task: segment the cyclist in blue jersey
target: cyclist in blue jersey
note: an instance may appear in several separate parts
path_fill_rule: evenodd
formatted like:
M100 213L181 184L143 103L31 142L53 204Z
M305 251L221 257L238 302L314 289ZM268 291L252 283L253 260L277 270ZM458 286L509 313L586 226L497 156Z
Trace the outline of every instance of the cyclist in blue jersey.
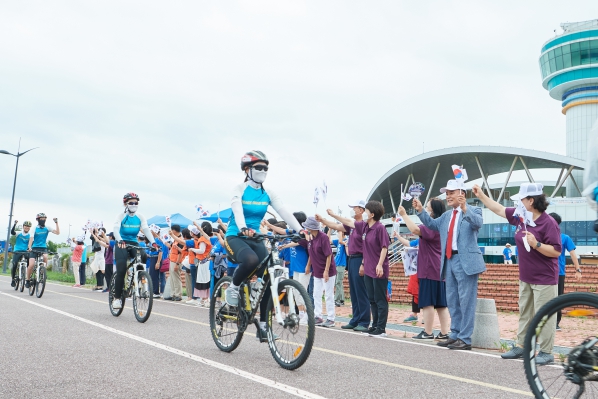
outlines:
M11 235L16 236L15 244L13 250L12 266L11 271L11 287L15 287L16 285L15 277L18 263L22 257L24 257L27 262L29 258L29 254L28 252L30 236L29 232L31 228L32 224L30 221L25 221L23 224L22 233L17 234L15 229L17 225L18 221L16 219L11 230Z
M30 236L29 243L29 251L39 252L43 253L43 261L47 264L47 238L50 232L59 236L60 232L57 218L52 219L56 225L56 229L50 229L45 225L47 217L44 213L38 213L36 217L38 224L34 230L34 234ZM32 273L35 265L35 254L30 254L29 263L27 274L28 278L26 281L26 288L30 287L30 281L29 277Z
M280 198L269 189L264 189L263 184L267 175L269 162L265 154L260 151L250 151L241 158L241 169L245 174L245 182L235 187L231 204L232 214L226 234L225 243L228 254L238 266L233 275L233 282L225 292L225 300L231 306L238 306L239 288L243 281L257 272L261 262L268 256L268 252L263 242L258 242L244 239L240 236L251 237L260 229L260 225L270 204L291 228L297 232L301 231L301 226L292 213L285 208ZM260 325L265 331L266 308L271 292L266 289L260 307Z
M119 309L123 306L121 299L127 267L127 259L137 256L137 249L131 247L127 248L127 245L138 247L137 235L141 231L155 247L156 245L153 236L144 216L137 214L139 199L138 195L132 192L124 195L123 200L123 204L125 208L124 212L119 214L115 223L113 233L117 244L114 249L115 255L116 273L114 298L112 305L112 309ZM142 249L142 262L145 262L145 254Z

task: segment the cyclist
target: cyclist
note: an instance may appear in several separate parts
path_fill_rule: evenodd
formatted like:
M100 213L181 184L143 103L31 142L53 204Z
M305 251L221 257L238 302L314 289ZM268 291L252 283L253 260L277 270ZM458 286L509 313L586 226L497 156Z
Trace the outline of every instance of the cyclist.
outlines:
M115 223L113 233L117 244L114 249L115 255L116 273L114 299L112 305L113 309L118 309L122 308L122 303L121 299L127 267L127 259L137 256L137 249L133 247L126 248L128 244L135 247L139 246L137 239L139 233L141 230L151 243L156 246L153 236L149 228L145 217L137 213L139 198L137 194L131 192L124 195L123 200L124 212L119 214ZM142 258L142 262L145 263L145 253L141 248Z
M231 284L225 292L225 301L230 306L238 306L239 288L243 281L257 272L261 263L268 256L268 252L263 242L258 242L245 239L239 236L252 237L258 230L270 204L295 232L299 232L302 228L292 213L285 208L280 198L269 189L264 189L263 184L267 176L269 161L264 153L260 151L248 151L241 159L241 169L245 174L245 182L235 187L231 204L232 213L225 239L226 249L233 262L239 264L233 275ZM260 307L260 324L262 332L258 332L258 337L262 342L267 339L264 332L266 327L266 308L271 294L270 290L266 288Z
M11 235L16 236L16 239L13 251L13 257L12 261L13 263L11 271L11 287L15 287L16 285L15 277L17 268L21 257L25 257L25 261L28 261L29 257L28 249L30 236L29 232L31 228L32 224L30 221L23 222L23 228L21 233L17 234L15 230L18 222L16 219L11 230Z
M53 220L56 225L56 229L50 229L45 225L47 217L44 213L37 213L36 218L38 225L35 229L33 236L30 236L29 241L28 250L43 253L43 260L47 265L47 238L50 232L51 233L58 235L60 234L58 219L54 218ZM30 254L27 272L26 288L30 288L30 277L33 271L35 264L35 254Z

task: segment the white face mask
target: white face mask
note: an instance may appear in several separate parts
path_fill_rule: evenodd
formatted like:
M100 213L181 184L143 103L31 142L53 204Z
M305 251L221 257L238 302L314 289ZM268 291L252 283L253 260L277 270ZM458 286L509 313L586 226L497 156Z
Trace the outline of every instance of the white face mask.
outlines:
M370 217L368 212L366 211L364 211L362 215L362 220L365 222L367 222Z
M250 176L249 174L250 179L256 183L262 184L266 179L267 175L267 171L259 171L252 168L250 170Z
M355 213L354 209L351 208L350 211L350 217L354 218L356 214Z
M132 214L133 214L137 211L138 207L138 205L127 205L127 211Z

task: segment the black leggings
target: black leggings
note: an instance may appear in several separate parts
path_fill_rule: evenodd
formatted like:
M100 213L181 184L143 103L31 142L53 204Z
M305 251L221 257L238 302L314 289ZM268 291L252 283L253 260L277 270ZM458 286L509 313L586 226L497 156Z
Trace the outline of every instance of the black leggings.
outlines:
M105 267L105 276L107 289L110 290L111 283L112 281L113 269L113 265L111 264L106 264Z
M21 258L24 257L28 265L28 261L29 257L28 253L22 253L16 252L18 253L13 253L12 264L11 273L11 277L14 281L18 264Z
M259 268L261 262L268 256L268 252L263 242L258 242L235 236L227 236L225 242L225 244L229 255L238 266L233 275L233 284L238 287L248 278L265 268L267 265L263 265ZM260 306L260 321L266 321L266 308L271 295L270 287L266 287Z
M127 267L127 262L129 258L134 258L137 254L137 248L120 248L116 243L114 250L115 255L116 271L115 289L114 298L119 299L121 298L124 285L124 281L126 273ZM147 256L144 250L140 248L141 252L141 259L142 263L146 263ZM129 245L138 245L138 242L127 241L123 241Z

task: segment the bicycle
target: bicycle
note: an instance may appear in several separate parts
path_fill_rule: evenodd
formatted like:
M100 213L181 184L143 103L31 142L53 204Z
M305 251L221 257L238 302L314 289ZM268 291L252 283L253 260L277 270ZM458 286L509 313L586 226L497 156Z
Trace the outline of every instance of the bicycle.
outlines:
M553 325L547 323L550 318L555 317L558 311L562 311L563 316L577 317L598 320L598 294L583 292L576 292L563 295L553 299L546 304L536 313L529 326L525 339L523 359L526 377L532 391L536 398L578 398L588 391L592 391L594 396L598 396L598 336L594 335L589 336L570 350L568 354L561 357L562 364L540 366L536 365L536 344L543 329L548 325L550 329ZM595 384L587 384L592 381Z
M37 298L41 298L44 292L47 278L46 268L46 264L43 260L44 252L31 251L35 259L34 265L34 269L30 279L29 295L31 296L35 293ZM54 255L57 253L50 253L49 251L48 255Z
M26 276L26 272L28 261L27 256L28 252L15 252L12 257L20 257L14 279L15 284L14 289L16 291L20 289L20 292L23 292L25 286Z
M249 324L253 323L256 327L261 342L261 329L256 314L266 289L272 289L272 295L267 305L266 328L267 339L272 356L281 367L288 370L293 370L302 366L308 358L314 344L315 326L313 304L307 292L299 282L289 279L287 268L274 264L273 256L271 252L260 264L256 273L257 281L250 283L251 275L239 287L239 306L233 308L218 298L224 298L224 292L232 282L231 276L222 277L215 285L210 298L210 331L216 346L222 351L230 353L238 347ZM301 237L297 235L267 235L257 234L253 237L243 238L258 241L268 240L272 242L288 239L297 242ZM305 308L306 317L300 321L299 306Z
M118 317L123 311L125 303L125 299L132 297L134 314L138 322L144 323L149 319L153 304L153 284L150 275L145 269L145 264L141 262L141 247L127 244L126 249L133 248L137 249L136 256L131 259L128 266L121 298L122 305L120 309L114 309L113 305L116 281L116 272L112 277L109 295L109 307L112 315Z

